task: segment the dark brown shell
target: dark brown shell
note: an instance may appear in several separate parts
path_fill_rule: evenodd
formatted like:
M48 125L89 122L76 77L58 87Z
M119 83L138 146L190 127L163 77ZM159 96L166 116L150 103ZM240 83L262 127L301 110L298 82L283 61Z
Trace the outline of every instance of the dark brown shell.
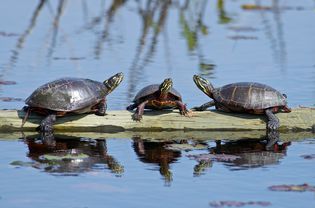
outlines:
M133 101L134 102L136 102L145 97L152 95L158 91L159 91L159 84L153 84L145 87L138 92ZM180 100L182 99L180 93L172 87L169 93L174 96Z
M98 103L105 97L106 93L106 88L103 83L87 79L77 78L63 78L45 84L35 90L24 102L31 107L36 107L58 111L68 112L86 108L94 106Z
M260 110L278 106L283 106L287 105L286 97L278 91L271 87L263 84L252 82L241 82L237 83L234 83L226 85L220 88L215 89L213 96L214 100L219 103L230 108L237 108L245 110Z

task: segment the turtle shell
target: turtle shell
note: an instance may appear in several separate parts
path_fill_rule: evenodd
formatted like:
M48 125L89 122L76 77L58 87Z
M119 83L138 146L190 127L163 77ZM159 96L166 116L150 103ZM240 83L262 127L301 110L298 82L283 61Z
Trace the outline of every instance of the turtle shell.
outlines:
M137 101L141 100L141 99L154 94L155 93L159 91L159 84L153 84L145 87L138 92L133 101L133 102L137 102ZM172 87L169 93L179 100L181 100L181 94L176 90Z
M234 83L226 85L220 88L218 88L214 91L213 96L214 100L219 103L232 110L261 110L278 106L284 106L287 104L286 97L278 91L271 87L264 84L257 83L253 82L240 82L238 83Z
M94 106L102 100L107 94L107 88L103 84L103 83L88 79L76 78L62 78L45 84L36 89L24 102L31 107L35 107L47 109L55 111L69 112Z

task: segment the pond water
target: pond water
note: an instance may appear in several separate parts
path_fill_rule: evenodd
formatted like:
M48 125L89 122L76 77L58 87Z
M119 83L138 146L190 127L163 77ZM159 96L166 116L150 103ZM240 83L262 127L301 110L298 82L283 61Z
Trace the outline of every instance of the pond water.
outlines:
M210 80L216 86L239 81L255 81L270 85L287 95L290 107L315 106L315 4L314 0L232 1L217 0L213 1L135 1L131 0L103 1L26 1L6 0L1 3L0 37L0 109L21 109L24 105L24 100L37 87L49 81L62 77L82 77L101 81L118 72L124 72L125 78L121 85L108 96L108 110L124 109L142 87L152 83L160 83L164 78L171 77L177 90L181 92L184 101L190 108L210 100L193 84L192 75L199 74ZM152 140L134 135L130 137L101 139L102 135L59 135L49 141L41 140L41 135L26 135L1 132L0 137L0 207L186 207L226 207L230 206L261 207L315 207L315 176L314 171L315 137L313 133L285 135L280 134L281 140L267 149L265 139L232 141L225 139L220 143L212 136L198 143L188 138L177 140ZM275 191L274 185L297 185L286 187L288 191ZM243 135L235 133L235 139L241 139ZM208 153L225 154L223 158Z

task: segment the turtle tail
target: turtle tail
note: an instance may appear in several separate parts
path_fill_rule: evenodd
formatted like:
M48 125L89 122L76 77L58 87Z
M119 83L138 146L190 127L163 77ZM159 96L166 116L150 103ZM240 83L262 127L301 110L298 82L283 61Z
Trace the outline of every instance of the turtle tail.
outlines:
M26 113L22 121L21 127L22 129L27 119L28 118L31 111L31 108L29 107L24 107L23 110L27 112Z

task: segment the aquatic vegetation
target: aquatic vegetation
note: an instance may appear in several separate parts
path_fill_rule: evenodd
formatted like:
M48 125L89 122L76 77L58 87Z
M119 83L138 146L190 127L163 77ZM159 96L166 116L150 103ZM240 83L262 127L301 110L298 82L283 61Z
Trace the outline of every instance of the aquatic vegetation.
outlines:
M24 100L21 98L6 97L0 97L0 101L7 102L17 102L15 101L19 102Z
M242 207L247 205L252 206L256 205L265 207L266 206L270 206L271 204L270 202L264 201L251 201L247 202L235 201L213 201L215 202L211 202L208 204L212 207L217 207L215 208L222 207Z
M269 187L269 190L274 191L285 191L289 192L287 191L296 192L303 192L307 191L311 192L315 192L315 186L311 186L306 183L298 185L274 185Z
M189 155L187 156L188 158L193 159L199 162L202 161L214 161L229 162L233 161L239 158L241 158L240 156L227 154L200 154L196 155Z
M10 81L0 80L0 85L14 85L17 83L14 81Z
M305 159L310 160L314 160L315 158L315 154L310 154L308 155L301 155L301 157L303 157Z

